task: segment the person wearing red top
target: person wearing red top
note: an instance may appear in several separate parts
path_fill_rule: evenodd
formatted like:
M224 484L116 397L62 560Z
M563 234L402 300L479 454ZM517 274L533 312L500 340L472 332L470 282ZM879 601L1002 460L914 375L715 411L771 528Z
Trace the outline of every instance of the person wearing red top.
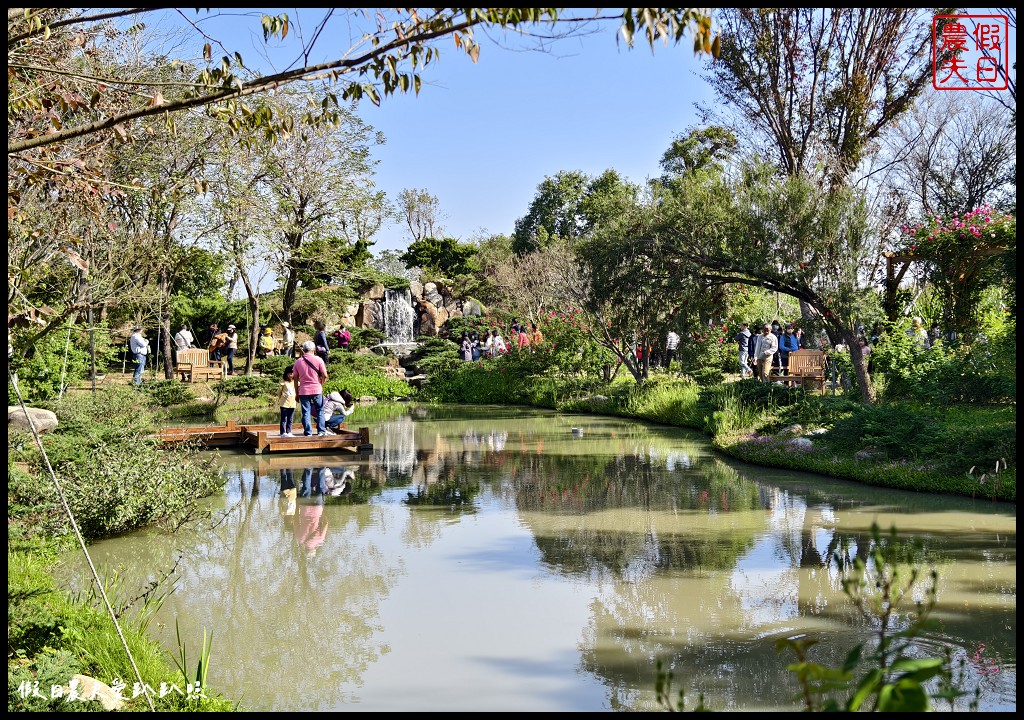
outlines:
M301 409L302 424L305 436L312 436L311 417L311 406L316 408L317 416L317 428L319 436L327 436L324 414L323 384L328 378L327 368L323 361L315 352L316 345L311 341L305 341L301 348L303 353L296 361L294 365L294 374L297 385L297 394Z
M530 345L530 339L525 324L519 328L519 334L517 340L517 349L520 350L528 349Z

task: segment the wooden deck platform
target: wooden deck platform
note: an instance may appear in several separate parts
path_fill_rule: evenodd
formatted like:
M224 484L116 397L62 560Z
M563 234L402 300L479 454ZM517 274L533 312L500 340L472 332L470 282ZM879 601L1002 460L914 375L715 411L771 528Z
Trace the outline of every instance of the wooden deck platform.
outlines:
M226 425L198 427L169 427L160 429L159 439L162 444L169 445L190 441L199 442L211 448L244 446L251 449L257 454L340 450L359 453L372 451L368 428L361 428L357 431L346 429L343 425L334 435L320 436L304 436L302 424L294 424L292 431L295 437L281 437L279 424L239 424L229 420Z

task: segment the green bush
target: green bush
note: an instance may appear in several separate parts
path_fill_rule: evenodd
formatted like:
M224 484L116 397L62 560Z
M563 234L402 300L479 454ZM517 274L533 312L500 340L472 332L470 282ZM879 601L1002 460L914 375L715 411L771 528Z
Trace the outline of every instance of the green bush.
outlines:
M351 337L350 342L350 351L373 347L382 343L387 339L385 334L381 331L374 328L350 328ZM333 358L335 353L331 353Z
M279 387L280 377L261 377L253 375L234 375L214 384L213 389L219 395L258 398L274 395Z
M295 359L284 355L274 355L256 361L255 366L256 370L266 377L279 381L283 378L283 373L285 368L293 366Z
M26 359L16 355L9 362L10 369L17 374L21 395L27 403L55 398L61 392L62 369L65 386L81 380L90 364L88 345L82 346L73 336L71 344L67 342L66 332L54 331L41 339L34 345ZM18 400L13 386L9 380L9 405L18 405ZM67 366L64 370L65 352L67 356Z
M403 380L387 377L380 373L354 373L344 372L337 375L332 375L324 386L324 394L346 389L356 398L363 396L372 396L379 399L392 399L413 397L418 391Z
M1015 324L1009 324L993 338L968 344L952 345L939 341L930 350L923 348L905 333L905 324L890 326L871 356L875 371L882 374L885 398L891 400L904 399L946 404L957 403L1003 403L1015 399L1016 383L1016 345Z
M172 405L179 405L197 400L196 396L189 386L177 380L160 380L145 384L142 391L151 398L155 404L161 407L168 407Z

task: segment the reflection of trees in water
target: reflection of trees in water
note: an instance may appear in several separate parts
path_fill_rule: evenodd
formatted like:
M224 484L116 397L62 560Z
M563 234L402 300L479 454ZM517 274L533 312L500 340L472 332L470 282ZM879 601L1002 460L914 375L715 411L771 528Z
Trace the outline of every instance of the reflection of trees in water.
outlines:
M289 710L326 710L354 700L341 694L344 687L358 687L361 674L389 648L381 643L377 609L402 572L376 546L358 543L361 528L379 524L371 516L380 511L370 506L346 507L344 513L332 512L330 504L323 507L326 539L313 556L297 541L295 527L305 507L322 501L322 497L298 498L294 515L281 515L287 503L272 502L266 484L276 485L276 476L262 479L243 469L237 476L241 505L212 532L204 550L192 557L178 595L189 598L186 606L165 608L180 616L186 638L201 637L202 628L215 629L209 681L213 686L243 688L257 707L273 697L275 706ZM163 622L173 628L173 617Z
M876 622L861 616L842 592L840 565L857 557L867 557L873 545L870 531L834 529L826 544L838 546L843 562L821 555L815 566L806 554L781 560L779 571L758 583L738 581L737 574L692 572L672 581L627 582L607 583L602 597L591 606L593 611L582 653L582 668L603 678L614 709L655 709L653 693L656 672L653 659L659 657L674 674L676 688L686 689L690 708L701 691L713 710L730 710L749 703L749 698L758 698L763 709L797 708L798 685L786 666L794 657L776 654L774 640L806 632L822 641L812 650L811 661L838 668L854 645L865 642L865 654L874 649ZM1015 602L1000 610L957 608L958 618L951 617L941 603L935 616L941 627L916 641L919 652L938 657L947 646L962 657L990 637L998 644L990 651L995 658L1015 658L1015 646L1007 647L1005 627L1015 621ZM909 565L928 567L926 548L916 540L881 540L894 545L905 576ZM964 687L993 690L996 686L968 663ZM892 631L907 627L914 604L910 598L890 626ZM756 611L759 605L779 604L763 615ZM921 590L930 584L924 571Z

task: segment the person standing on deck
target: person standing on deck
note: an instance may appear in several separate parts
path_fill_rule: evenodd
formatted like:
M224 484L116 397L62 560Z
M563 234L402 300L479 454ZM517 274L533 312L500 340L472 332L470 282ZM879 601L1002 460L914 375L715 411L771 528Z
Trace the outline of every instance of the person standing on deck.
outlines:
M324 413L323 383L327 382L328 376L326 364L315 352L316 347L313 341L307 341L302 344L302 356L298 358L294 366L294 374L298 387L297 395L301 409L301 413L304 436L309 436L313 434L311 424L311 408L315 408L317 415L317 428L319 436L327 436Z
M294 411L296 406L297 392L294 374L294 366L288 366L284 371L278 394L278 402L280 413L280 437L293 437L292 430Z

